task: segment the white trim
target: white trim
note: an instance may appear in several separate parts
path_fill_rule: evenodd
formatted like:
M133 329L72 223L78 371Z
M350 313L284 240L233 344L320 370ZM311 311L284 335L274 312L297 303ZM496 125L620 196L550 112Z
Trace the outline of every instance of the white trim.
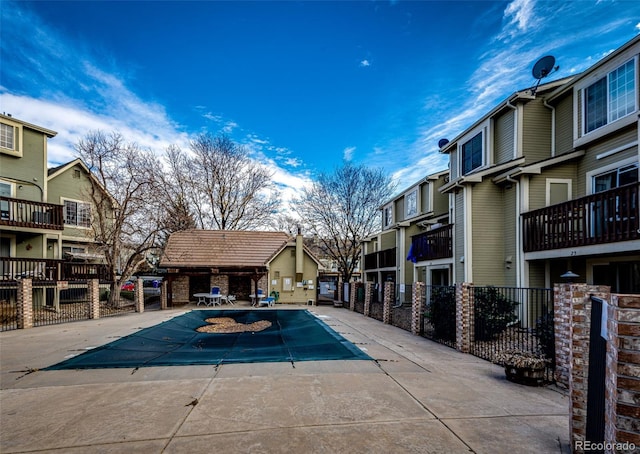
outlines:
M529 252L524 254L526 260L537 260L546 259L579 257L592 255L603 254L625 253L637 251L640 251L640 240L631 240L597 245L583 246L571 248L566 248L543 251Z
M603 173L638 162L638 156L634 156L596 169L586 172L586 194L589 195L593 194L593 178Z
M488 118L476 127L468 132L457 141L457 164L458 176L466 176L482 169L488 168L490 166L489 162L491 161L489 158L493 148L489 146L492 143L491 138L491 120ZM463 168L462 157L463 159L462 147L479 134L482 134L482 164L465 175L463 172Z
M415 217L419 215L421 210L420 209L419 190L419 186L414 186L409 190L404 193L404 197L405 213L404 212L405 220L410 219ZM407 197L415 193L415 210L412 214L408 212L409 206Z
M473 261L472 252L473 219L472 200L472 186L465 186L463 192L464 214L463 212L464 226L464 282L473 282L473 278L472 265Z
M63 222L65 227L81 229L85 230L89 230L92 228L93 218L93 212L94 208L92 203L82 200L65 197L60 197L61 203L63 207ZM77 204L89 205L89 215L90 217L89 222L89 226L85 226L76 224L66 224L65 201L73 202ZM78 214L76 212L76 217Z
M0 146L0 153L6 154L11 156L23 158L23 126L21 123L4 118L0 118L0 123L13 128L13 148L8 148Z
M550 192L551 184L560 184L567 183L567 201L572 199L572 179L552 178L546 178L545 185L545 206L550 206L551 204L550 198L551 196Z
M602 153L596 155L596 159L599 160L604 158L615 154L626 150L638 145L638 141L636 139L636 141L629 143Z

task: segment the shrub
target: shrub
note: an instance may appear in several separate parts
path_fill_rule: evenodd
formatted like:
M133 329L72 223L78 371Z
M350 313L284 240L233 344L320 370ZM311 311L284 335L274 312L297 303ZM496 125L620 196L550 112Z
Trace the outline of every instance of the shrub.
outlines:
M509 325L517 320L515 309L518 303L510 300L500 293L497 288L491 286L487 287L476 287L474 295L474 330L475 340L480 341L492 340L499 334L505 330Z
M424 315L433 327L433 337L437 339L455 342L456 338L456 312L455 287L431 287L430 303Z

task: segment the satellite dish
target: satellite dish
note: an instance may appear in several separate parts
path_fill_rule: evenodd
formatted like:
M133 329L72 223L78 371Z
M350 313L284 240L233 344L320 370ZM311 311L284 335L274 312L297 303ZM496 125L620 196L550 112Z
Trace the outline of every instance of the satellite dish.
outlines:
M536 63L533 68L532 73L533 77L538 80L547 77L553 70L555 62L555 58L551 55L540 58Z
M559 65L554 67L555 63L555 57L549 55L541 58L536 62L532 70L532 74L535 79L537 79L537 82L534 88L532 88L532 95L535 95L538 87L542 79L548 76L553 72L559 69Z
M443 138L438 141L438 146L440 149L447 145L449 142L449 140L445 138Z

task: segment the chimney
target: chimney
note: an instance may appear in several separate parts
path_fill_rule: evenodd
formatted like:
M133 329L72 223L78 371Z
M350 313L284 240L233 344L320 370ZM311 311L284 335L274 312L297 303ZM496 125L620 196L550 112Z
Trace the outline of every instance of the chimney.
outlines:
M304 271L304 259L303 242L303 238L301 233L301 229L298 225L298 230L296 238L296 279L298 282L302 280L302 275Z

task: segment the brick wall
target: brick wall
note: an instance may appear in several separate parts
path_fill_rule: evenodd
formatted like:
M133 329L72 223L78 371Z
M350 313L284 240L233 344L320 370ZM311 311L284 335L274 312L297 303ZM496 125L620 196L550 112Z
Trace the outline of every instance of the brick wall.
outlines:
M458 283L456 286L456 344L459 351L466 353L470 352L473 333L470 320L471 312L473 309L473 284L469 283Z
M171 284L171 290L172 296L171 300L173 305L180 304L185 304L189 303L190 299L189 290L189 277L185 275L179 275L174 278Z
M18 282L16 307L17 317L17 325L18 329L22 329L33 328L33 298L32 279L20 279Z
M220 292L223 296L229 294L229 275L212 274L210 277L210 287L216 286L220 288ZM264 289L266 292L266 287Z
M395 288L393 282L388 281L384 283L383 298L383 322L387 324L391 324L391 307L393 304L395 297Z

